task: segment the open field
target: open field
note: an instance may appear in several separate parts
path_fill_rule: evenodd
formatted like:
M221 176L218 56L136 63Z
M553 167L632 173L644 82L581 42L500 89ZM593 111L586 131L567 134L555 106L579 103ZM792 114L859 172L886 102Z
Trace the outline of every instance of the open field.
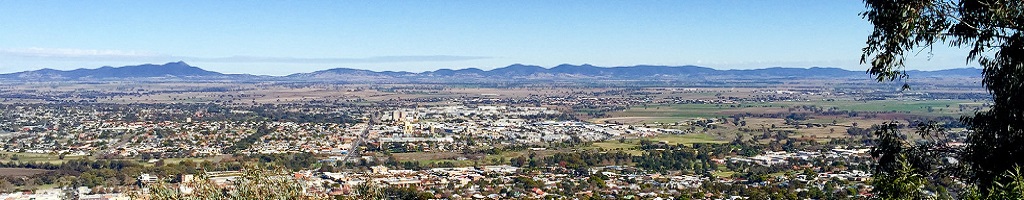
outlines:
M703 142L725 142L740 136L745 138L760 134L760 132L748 130L769 129L779 131L792 131L790 138L823 142L838 138L849 137L847 130L851 127L865 128L893 120L904 122L908 119L943 117L959 118L964 115L969 115L985 103L963 100L886 100L870 101L832 100L830 101L786 101L767 103L729 104L683 104L635 106L625 110L608 113L612 117L589 119L595 123L617 123L639 125L655 128L668 128L697 131L695 133L680 135L663 135L649 139L676 144L689 144ZM740 119L745 125L738 125L730 118L727 123L716 123L714 128L698 127L687 122L697 119L719 118L748 113L756 115L760 114L799 113L806 114L806 119L795 121L793 125L784 118L744 117ZM812 106L822 110L832 109L857 112L859 115L820 115L806 109L794 108L800 106ZM616 141L596 142L595 146L606 149L629 148L628 144L623 144ZM740 131L747 128L747 132Z
M696 128L698 135L688 134L684 137L692 137L685 140L674 136L662 136L673 142L690 144L699 141L729 141L737 135L748 135L753 133L743 133L739 129L759 129L770 128L774 130L795 132L791 138L825 141L836 138L848 137L847 129L855 126L864 128L893 120L904 121L913 117L938 117L943 116L956 118L973 113L975 109L981 107L984 103L962 100L927 100L917 101L905 100L858 101L848 100L836 100L832 101L788 101L768 103L733 104L685 104L637 106L621 111L608 113L612 117L592 119L590 121L596 123L617 123L639 125L645 125L649 127L672 128L684 130ZM727 123L716 124L714 130L701 127L694 127L685 123L673 124L677 122L687 122L695 119L720 118L738 114L772 114L790 113L807 113L807 118L796 122L802 124L815 124L815 126L803 125L799 127L787 123L785 118L745 117L741 119L746 125L744 126ZM833 109L858 112L857 116L839 115L819 115L804 109L791 110L797 106L814 106L820 109ZM692 138L700 135L707 136L703 138ZM602 145L615 146L607 143L599 143Z
M622 142L615 140L611 140L607 141L597 142L593 143L594 148L599 148L605 150L617 151L621 151L635 156L638 155L642 155L642 151L634 149L633 148L638 146L637 141L635 140L629 140Z
M88 156L77 156L65 155L64 159L60 159L60 156L55 154L26 153L10 152L0 152L0 162L9 162L13 161L24 162L34 162L45 163L58 164L62 163L66 160L71 160L83 158Z
M722 117L742 113L778 113L787 111L787 107L811 105L826 108L836 107L840 110L863 112L907 112L911 115L934 116L958 116L973 113L973 110L966 109L962 111L958 107L962 105L973 107L982 105L976 102L957 100L900 101L892 100L885 101L831 101L787 102L744 104L681 104L637 106L621 111L608 113L614 117L594 119L590 120L599 122L608 121L625 123L652 122L674 122L697 118L709 118Z
M597 147L609 150L624 149L622 150L630 149L637 146L634 142L630 140L630 141L619 142L618 140L608 140L610 141L597 142L593 144L596 148Z
M845 110L863 112L908 112L912 115L935 116L956 116L973 113L973 110L968 110L960 111L959 105L963 105L973 107L981 106L981 103L971 101L955 100L923 100L919 101L901 100L885 100L881 101L822 101L800 102L781 102L776 104L783 105L813 105L826 108L835 107L841 110ZM929 108L933 109L929 113Z
M714 118L728 116L727 112L739 112L749 110L763 111L768 110L776 110L781 109L777 106L766 104L762 104L744 104L739 107L733 104L679 104L636 106L618 112L608 113L613 117L607 118L594 119L590 121L602 122L607 121L612 122L629 123L633 124L638 123L651 123L655 122L664 123L669 123L689 120L699 118Z
M655 122L660 123L671 123L678 122L684 120L683 118L673 117L613 117L609 118L600 118L588 120L593 123L611 123L632 124L651 123Z
M726 171L716 171L712 173L715 177L726 178L727 178L731 177L737 173L738 172Z
M687 134L683 135L661 135L649 138L645 138L658 142L665 142L673 145L678 144L682 144L691 145L697 143L727 143L728 141L716 139L715 136L704 134Z

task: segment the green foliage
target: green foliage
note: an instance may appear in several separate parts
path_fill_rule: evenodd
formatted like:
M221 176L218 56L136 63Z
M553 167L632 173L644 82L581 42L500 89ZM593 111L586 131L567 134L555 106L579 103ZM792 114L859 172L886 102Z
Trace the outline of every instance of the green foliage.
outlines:
M419 200L434 199L433 195L425 192L421 192L414 188L408 187L403 187L399 188L393 187L380 187L373 184L362 184L355 187L355 196L350 199L371 200L389 200L393 199L414 200Z
M1003 183L995 183L985 191L988 191L984 193L979 192L977 187L972 187L963 195L965 200L988 200L1011 199L1024 199L1024 174L1022 174L1019 167L1015 167L1013 171L1008 171L1004 173L1002 177L1010 181Z
M591 184L596 186L600 188L604 188L608 186L606 185L605 181L605 178L599 175L593 175L589 177L587 182L591 183Z
M521 167L526 166L527 162L528 164L528 159L524 156L517 156L519 157L510 158L510 164L513 166L517 167Z
M531 178L522 176L518 176L513 179L515 184L524 188L530 189L531 188L540 188L544 186L544 183L539 181L534 180Z
M176 200L180 199L191 200L216 200L225 199L244 200L267 199L311 200L318 199L331 199L327 195L306 192L307 185L284 174L273 173L273 170L268 170L255 166L242 169L242 174L236 179L230 182L231 187L223 187L219 186L203 173L198 173L193 181L184 181L177 186L164 181L159 181L149 186L148 192L140 192L132 194L133 198L139 199L162 200ZM400 199L422 200L434 198L433 194L419 191L415 188L380 187L371 183L354 186L354 196L337 196L341 199L360 199L377 200ZM182 192L179 188L189 188L191 192Z
M548 157L543 158L543 164L546 166L557 166L572 169L583 169L596 166L599 166L603 164L612 165L619 163L628 163L632 158L632 156L626 153L620 151L608 152L603 152L581 151L582 152L564 153L559 152ZM519 158L516 162L520 162L522 158Z
M188 193L183 193L175 186L161 180L149 187L148 193L137 193L132 195L136 198L147 198L151 200L165 200L188 199L193 200L234 199L239 200L260 199L329 199L325 196L310 195L304 192L304 184L288 177L270 173L269 171L257 167L244 169L239 177L230 183L234 186L232 190L224 190L207 177L201 172L194 181L181 183L184 187L193 189Z
M977 61L983 68L984 78L982 82L991 93L994 103L990 109L962 119L974 133L969 135L966 141L967 145L961 156L963 176L968 184L977 184L980 189L1009 184L1015 180L1001 175L1024 162L1020 157L1024 154L1024 104L1020 103L1024 96L1024 31L1024 2L1017 0L964 0L960 1L922 0L893 1L889 0L865 0L868 10L861 14L875 26L863 51L861 63L870 63L869 73L876 76L879 81L890 81L907 78L903 63L906 53L918 49L930 49L935 43L944 43L950 46L970 48L966 61ZM987 196L990 190L980 190L981 196Z
M956 149L948 146L949 139L941 136L945 135L945 131L938 123L919 123L915 125L920 138L913 142L908 142L908 137L899 130L903 125L894 121L875 126L875 145L871 152L872 157L876 159L872 184L875 186L874 194L882 197L900 199L919 199L922 191L928 191L940 196L948 196L950 192L945 187L950 185L945 179L955 173L957 166L953 163L945 162L943 158L956 157ZM912 190L914 194L907 194Z
M906 160L907 146L904 142L905 136L899 132L898 123L894 122L887 123L883 123L875 133L876 139L876 143L871 152L872 157L877 158L877 163L875 167L875 173L880 174L886 172L892 172L902 167L902 163L898 159Z
M921 175L916 173L914 169L903 155L897 158L895 169L874 174L871 183L874 188L874 192L880 199L895 200L910 200L923 199L924 197L920 189L925 184L925 178Z
M699 152L695 149L686 147L680 145L680 148L674 149L666 149L661 151L655 150L644 151L643 156L639 156L633 157L637 167L656 171L679 170L685 170L697 173L712 169L714 164L707 152Z
M861 62L866 63L870 60L871 67L868 72L876 76L879 81L891 81L909 77L903 69L904 65L905 52L921 47L929 47L933 44L944 39L943 31L949 27L951 23L946 15L949 9L947 5L931 0L888 1L884 0L865 0L868 10L861 14L874 25L874 29L867 42L868 46L864 48Z

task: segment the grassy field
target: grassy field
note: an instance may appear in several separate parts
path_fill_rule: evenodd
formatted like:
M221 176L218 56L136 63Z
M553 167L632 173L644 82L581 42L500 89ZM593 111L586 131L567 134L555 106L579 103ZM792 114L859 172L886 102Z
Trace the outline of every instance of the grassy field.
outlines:
M617 140L609 140L607 141L597 142L593 143L593 147L605 150L620 150L631 155L642 155L642 151L638 150L634 150L633 148L638 146L637 141L635 140L628 140L624 142L620 142Z
M683 121L698 118L714 118L728 116L735 112L743 112L780 109L778 105L764 104L759 103L757 104L743 104L739 105L733 104L673 104L667 105L663 104L659 105L635 106L622 111L610 113L612 117L592 120L597 122L610 121L616 121L624 123L651 123L655 122L668 123Z
M755 113L770 114L790 112L790 107L810 105L825 109L834 108L841 110L861 112L861 115L852 117L844 115L830 116L810 115L809 119L799 122L823 125L811 127L794 127L781 118L764 118L752 117L742 118L747 126L743 127L728 123L720 124L714 129L705 129L698 127L698 134L676 135L663 135L651 139L676 144L689 144L703 142L722 142L729 141L737 136L748 137L750 133L740 132L740 128L752 129L773 127L774 130L787 130L796 131L789 137L825 141L848 136L847 129L852 126L866 127L892 120L900 120L911 116L933 117L944 116L957 117L970 114L984 103L959 100L924 100L920 101L902 100L862 101L839 100L835 101L807 101L740 104L683 104L636 106L622 111L609 113L610 117L589 120L595 123L619 123L663 128L686 129L691 127L685 124L670 124L676 122L687 121L698 118L708 118L721 117L744 113ZM595 146L606 149L615 149L629 146L614 141L596 143ZM795 112L807 113L806 109ZM961 105L965 106L964 110L960 111ZM659 123L663 125L653 125Z
M712 175L714 175L716 177L728 178L733 176L737 172L727 171L717 171L717 170L712 173Z
M597 142L593 144L596 148L597 147L609 150L624 149L622 150L630 149L637 146L638 145L631 141L620 142L616 140L611 140L607 141Z
M843 110L866 112L890 112L894 111L904 113L908 111L910 115L933 116L958 116L973 113L973 109L967 109L960 111L959 105L975 107L980 106L980 103L968 101L940 100L912 101L887 100L883 101L865 101L841 100L837 101L819 101L785 102L741 104L683 104L635 106L622 111L608 113L612 117L593 119L589 121L601 123L606 122L614 122L631 124L654 123L670 123L699 118L714 118L728 116L739 113L773 113L786 112L788 107L807 105L814 105L819 107L830 108L834 107ZM814 119L813 123L831 123L833 119L839 122L851 122L846 118L831 119Z
M866 112L889 112L893 111L902 112L910 112L910 114L930 116L936 116L949 115L958 116L964 114L968 114L974 112L971 110L966 110L962 112L959 109L959 105L980 106L980 103L968 101L956 100L934 100L912 101L887 100L881 101L822 101L800 102L780 102L775 104L782 105L814 105L827 108L835 107L841 110L859 111ZM927 111L929 107L932 108L932 112Z
M87 156L75 156L67 155L64 159L60 159L59 155L53 154L27 153L7 152L0 152L0 154L4 154L7 156L0 156L0 162L9 162L13 161L24 162L36 162L43 163L60 164L67 160L71 160L83 158ZM15 156L17 158L15 161Z
M729 141L715 139L715 136L704 134L687 134L683 135L661 135L654 137L648 138L648 139L659 142L665 142L672 145L679 144L684 144L691 145L695 143L716 143L720 144L722 143L726 143Z
M629 139L622 142L615 140L611 140L593 143L594 148L598 148L606 150L622 150L627 153L634 155L641 155L643 151L637 150L633 150L633 148L639 146L639 140L649 140L657 142L664 142L672 145L681 144L691 145L697 143L713 143L717 144L726 143L729 141L722 139L718 139L714 136L706 134L686 134L684 135L662 135L646 138Z

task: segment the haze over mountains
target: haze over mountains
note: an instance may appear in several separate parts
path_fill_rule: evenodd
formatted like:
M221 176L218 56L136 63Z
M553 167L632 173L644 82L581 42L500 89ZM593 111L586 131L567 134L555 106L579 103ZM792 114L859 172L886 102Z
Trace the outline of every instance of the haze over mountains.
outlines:
M251 81L266 80L270 81L345 82L483 82L525 80L585 81L590 80L637 80L646 81L663 80L667 81L678 80L700 81L730 79L765 79L820 78L871 79L864 71L851 71L838 68L815 67L809 68L792 68L778 67L744 70L718 70L706 67L694 66L662 66L644 65L613 67L600 67L586 64L582 65L574 65L564 64L549 68L531 65L516 64L490 70L482 70L474 68L453 70L443 69L418 73L338 68L305 73L299 73L283 76L262 76L246 74L226 74L202 69L180 61L160 65L148 64L118 67L104 67L93 69L60 70L46 69L5 74L0 74L0 79L15 81L89 81L112 80L223 80ZM981 77L982 69L968 68L959 68L933 71L907 71L913 77Z

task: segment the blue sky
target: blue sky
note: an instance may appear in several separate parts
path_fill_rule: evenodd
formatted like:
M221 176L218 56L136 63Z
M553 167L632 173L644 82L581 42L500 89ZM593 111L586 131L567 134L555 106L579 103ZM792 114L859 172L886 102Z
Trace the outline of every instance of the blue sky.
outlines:
M863 2L854 0L823 1L527 1L401 1L2 1L0 8L0 74L44 68L69 69L170 62L181 60L205 69L223 72L279 75L341 67L351 68L418 72L446 68L455 69L472 67L490 69L520 63L549 67L564 63L621 66L643 64L668 65L697 65L723 69L744 69L780 66L793 67L821 66L863 71L868 67L857 63L871 26L857 14L864 10ZM963 50L940 48L931 57L924 53L910 59L909 68L926 70L965 67Z

